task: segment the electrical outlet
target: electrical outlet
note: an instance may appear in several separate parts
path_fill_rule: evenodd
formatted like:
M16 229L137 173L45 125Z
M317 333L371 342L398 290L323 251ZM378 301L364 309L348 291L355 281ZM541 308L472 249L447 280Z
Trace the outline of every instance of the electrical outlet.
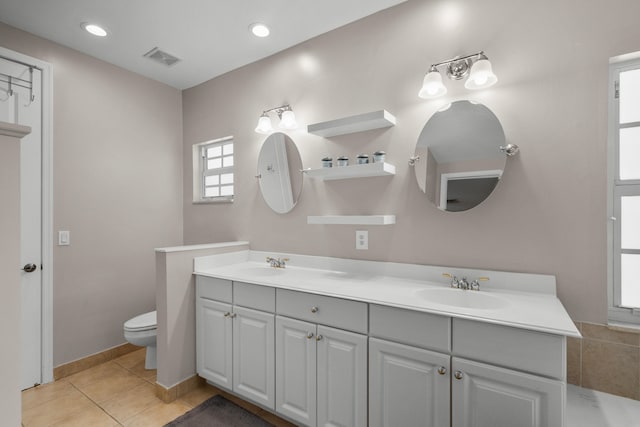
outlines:
M360 231L356 231L356 249L359 250L368 250L368 231L364 230Z

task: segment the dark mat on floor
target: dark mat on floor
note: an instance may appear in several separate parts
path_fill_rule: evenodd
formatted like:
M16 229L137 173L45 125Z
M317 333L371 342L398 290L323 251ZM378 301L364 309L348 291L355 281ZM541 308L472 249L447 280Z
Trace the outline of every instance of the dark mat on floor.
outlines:
M216 395L166 425L165 427L273 427L273 425L233 403L219 395Z

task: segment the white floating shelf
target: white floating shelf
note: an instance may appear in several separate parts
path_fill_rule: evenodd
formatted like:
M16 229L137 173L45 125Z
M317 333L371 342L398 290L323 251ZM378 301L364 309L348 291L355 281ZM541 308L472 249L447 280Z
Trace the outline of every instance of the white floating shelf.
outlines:
M381 176L388 176L395 175L396 169L394 165L385 162L381 163L374 163L346 166L339 166L328 168L308 169L304 171L308 176L325 180L334 180L358 178Z
M308 125L308 132L317 135L325 137L329 137L377 129L394 126L397 118L385 110L380 110L372 112L343 118L314 124Z
M396 223L396 215L365 215L361 216L355 215L327 215L325 216L308 216L307 223L315 225L390 225Z

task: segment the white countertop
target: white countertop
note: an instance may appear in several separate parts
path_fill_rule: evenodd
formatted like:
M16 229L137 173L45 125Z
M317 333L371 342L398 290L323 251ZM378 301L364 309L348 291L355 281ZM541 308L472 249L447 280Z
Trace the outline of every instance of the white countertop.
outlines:
M330 296L414 310L567 336L580 337L580 333L555 294L555 276L392 263L352 260L250 251L240 251L231 253L195 258L193 274ZM482 276L490 277L489 282L481 282L481 291L467 291L449 288L448 280L441 276L442 272L451 272L459 277L466 276L469 281ZM434 302L429 296L435 294L465 293L462 300L470 302L469 306L451 305ZM286 257L290 259L285 269L272 268L264 261L265 256ZM474 302L479 301L484 308L479 308Z

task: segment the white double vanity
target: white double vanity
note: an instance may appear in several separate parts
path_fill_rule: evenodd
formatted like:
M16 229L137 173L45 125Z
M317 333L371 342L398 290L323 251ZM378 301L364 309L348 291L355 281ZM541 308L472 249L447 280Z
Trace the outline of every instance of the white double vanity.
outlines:
M249 251L195 258L196 294L197 373L211 383L303 426L409 426L458 427L563 426L566 397L566 336L581 336L556 296L554 276L340 259ZM483 276L479 291L452 288L442 272L472 281ZM273 268L264 260L268 257L288 258L285 268Z

